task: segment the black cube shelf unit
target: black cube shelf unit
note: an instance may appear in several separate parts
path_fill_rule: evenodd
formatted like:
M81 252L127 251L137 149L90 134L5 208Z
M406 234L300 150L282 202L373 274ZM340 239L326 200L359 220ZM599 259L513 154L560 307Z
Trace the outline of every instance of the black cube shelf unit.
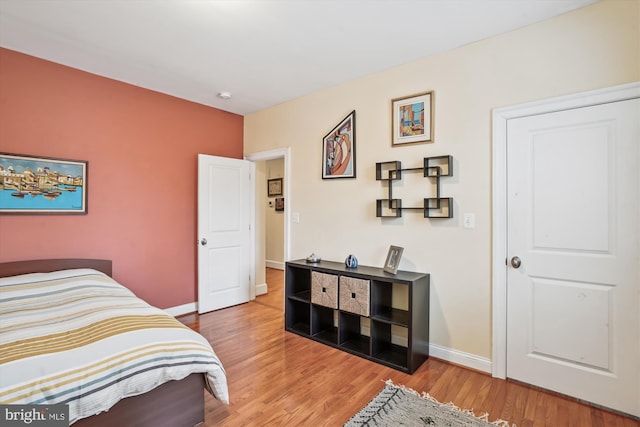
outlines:
M425 218L453 218L453 199L448 197L441 197L440 188L440 177L449 177L453 175L452 163L452 156L448 155L443 156L427 157L423 159L423 166L414 168L401 168L401 161L392 161L376 163L376 180L388 183L388 199L376 199L376 217L390 218L401 217L403 210L422 210ZM424 198L423 206L419 207L410 207L402 206L402 200L397 198L393 199L393 181L397 181L402 179L402 172L422 171L424 177L430 178L434 178L436 183L436 198ZM391 212L391 214L385 214L385 212Z
M399 271L394 276L380 268L362 266L347 268L343 263L324 261L309 263L304 260L286 262L285 275L285 326L286 330L407 373L412 373L429 357L429 274ZM392 342L392 328L406 331L407 347ZM393 286L407 286L406 292L397 293L406 296L406 301L394 301ZM369 334L362 327L363 320L369 323Z

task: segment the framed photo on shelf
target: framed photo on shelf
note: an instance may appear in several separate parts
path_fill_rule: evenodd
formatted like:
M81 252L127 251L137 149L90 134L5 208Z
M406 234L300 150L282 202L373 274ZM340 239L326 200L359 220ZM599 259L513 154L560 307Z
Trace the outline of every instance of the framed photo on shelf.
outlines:
M273 197L278 196L283 194L282 186L283 180L282 178L275 178L273 179L268 179L268 197Z
M404 249L401 247L391 245L389 249L383 269L384 271L392 274L396 274L397 272L401 257Z
M0 153L0 214L87 214L87 172L88 162L84 161L61 159L46 157Z
M406 144L423 143L433 142L433 122L434 112L433 108L434 100L434 93L432 91L401 98L396 98L391 101L392 109L392 146L397 146Z
M322 171L322 179L347 178L356 178L356 169L355 146L356 139L355 118L355 109L337 125L323 138Z

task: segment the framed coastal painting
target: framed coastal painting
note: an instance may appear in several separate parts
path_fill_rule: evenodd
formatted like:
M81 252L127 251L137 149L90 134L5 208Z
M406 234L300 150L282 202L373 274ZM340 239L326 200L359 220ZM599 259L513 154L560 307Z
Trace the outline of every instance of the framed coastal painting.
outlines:
M423 143L433 142L433 109L434 93L431 91L392 100L392 146L398 146L406 144Z
M349 178L356 178L355 145L356 140L355 117L355 109L335 126L323 139L322 170L322 179Z
M0 153L0 214L87 214L87 173L88 161L83 161Z

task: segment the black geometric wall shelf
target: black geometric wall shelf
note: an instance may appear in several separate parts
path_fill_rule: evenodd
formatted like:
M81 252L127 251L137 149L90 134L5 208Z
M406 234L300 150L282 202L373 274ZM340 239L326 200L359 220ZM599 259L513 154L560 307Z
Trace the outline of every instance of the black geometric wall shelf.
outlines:
M423 158L423 167L409 168L401 168L401 161L392 161L376 163L376 180L388 182L388 199L376 199L376 217L391 218L402 217L402 210L422 210L425 218L453 218L453 199L449 197L441 197L440 186L440 178L453 176L452 161L452 156L448 155ZM402 206L402 200L397 198L393 199L393 182L401 180L403 172L413 172L416 171L422 171L424 177L428 178L435 179L436 191L436 197L423 199L423 206L419 207L410 207Z

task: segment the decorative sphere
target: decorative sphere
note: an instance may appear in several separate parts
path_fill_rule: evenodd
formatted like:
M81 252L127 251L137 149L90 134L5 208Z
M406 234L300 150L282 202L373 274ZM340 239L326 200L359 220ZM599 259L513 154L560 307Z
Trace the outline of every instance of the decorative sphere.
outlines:
M345 260L345 264L347 268L357 268L358 264L358 260L357 259L354 255L351 254L347 256L347 257Z

